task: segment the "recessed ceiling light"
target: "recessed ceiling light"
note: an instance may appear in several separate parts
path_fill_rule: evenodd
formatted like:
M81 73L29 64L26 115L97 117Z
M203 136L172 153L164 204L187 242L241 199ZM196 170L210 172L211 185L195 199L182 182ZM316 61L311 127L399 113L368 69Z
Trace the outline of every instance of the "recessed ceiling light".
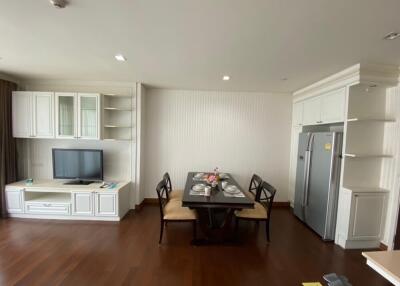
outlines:
M399 37L400 35L400 33L398 32L392 32L388 34L382 39L387 40L393 40Z
M222 79L225 81L229 81L230 80L230 76L228 75L224 75Z
M117 54L116 56L115 54L115 59L118 61L126 61L126 58L121 54Z

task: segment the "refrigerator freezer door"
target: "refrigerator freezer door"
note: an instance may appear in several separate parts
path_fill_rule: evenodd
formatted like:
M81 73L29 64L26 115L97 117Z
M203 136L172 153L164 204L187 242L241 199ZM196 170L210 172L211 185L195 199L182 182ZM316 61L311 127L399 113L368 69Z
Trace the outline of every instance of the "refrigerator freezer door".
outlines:
M335 151L338 143L336 139L337 133L314 133L314 141L312 146L310 167L309 186L305 201L305 222L324 239L332 239L329 234L332 231L327 229L327 225L331 228L333 224L327 221L327 219L332 211L332 208L328 208L332 201L337 200L337 196L333 197L334 188L336 188L336 182L332 182L333 176L335 176L335 167L339 155Z
M294 202L294 213L300 220L304 221L304 209L305 189L307 182L308 171L309 171L307 163L307 157L309 153L308 150L310 142L311 137L311 133L299 133L298 157L296 171L295 197Z

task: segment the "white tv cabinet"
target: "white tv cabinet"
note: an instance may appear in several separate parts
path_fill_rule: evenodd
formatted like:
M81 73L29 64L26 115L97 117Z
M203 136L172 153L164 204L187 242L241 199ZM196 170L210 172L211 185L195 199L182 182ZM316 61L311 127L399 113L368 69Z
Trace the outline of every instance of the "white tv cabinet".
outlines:
M39 180L30 185L26 185L24 181L16 182L6 186L6 204L9 217L48 219L77 220L87 220L120 221L129 210L129 182L123 182L119 183L113 188L100 188L101 183L93 183L89 185L64 185L64 181L54 180Z

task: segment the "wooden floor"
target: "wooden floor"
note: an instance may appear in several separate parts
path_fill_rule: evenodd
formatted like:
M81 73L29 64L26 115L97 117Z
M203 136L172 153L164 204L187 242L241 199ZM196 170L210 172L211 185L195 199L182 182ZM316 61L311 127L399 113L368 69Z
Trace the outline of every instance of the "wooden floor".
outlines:
M324 243L292 215L288 209L276 209L272 211L271 229L272 241L268 246L265 242L265 234L263 224L258 228L254 224L244 222L239 229L243 243L235 246L190 246L191 224L168 224L162 246L158 247L159 223L158 207L146 205L139 213L130 213L121 223L77 222L8 219L0 221L0 285L189 285L299 285L305 281L322 281L322 275L333 272L346 275L354 285L391 285L367 266L359 251L345 251L331 243Z

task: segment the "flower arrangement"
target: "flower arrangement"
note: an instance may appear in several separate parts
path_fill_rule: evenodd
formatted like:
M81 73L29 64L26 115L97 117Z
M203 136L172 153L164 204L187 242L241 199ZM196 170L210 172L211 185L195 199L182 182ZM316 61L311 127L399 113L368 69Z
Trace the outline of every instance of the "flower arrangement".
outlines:
M213 186L214 187L218 184L219 178L219 169L217 166L214 170L214 174L209 174L207 177L207 182Z

